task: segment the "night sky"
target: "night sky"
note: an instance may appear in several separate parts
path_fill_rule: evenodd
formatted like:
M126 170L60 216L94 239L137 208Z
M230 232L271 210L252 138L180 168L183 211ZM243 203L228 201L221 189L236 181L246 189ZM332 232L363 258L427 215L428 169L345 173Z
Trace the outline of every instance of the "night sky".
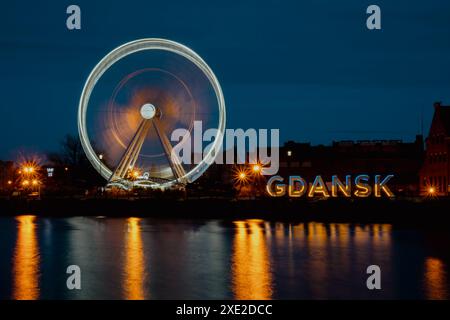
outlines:
M282 142L289 139L327 144L333 140L354 139L402 139L411 141L420 130L420 120L422 111L426 133L429 126L435 100L450 105L450 2L446 0L414 1L410 0L370 1L357 0L335 1L312 0L304 1L198 1L127 1L42 1L36 2L6 1L0 11L0 132L2 139L0 146L0 159L15 159L18 151L23 150L45 153L58 147L58 143L66 133L77 133L76 120L78 101L85 80L97 61L118 45L138 38L153 37L168 38L189 46L205 59L221 82L227 106L227 128L279 128ZM366 7L371 4L380 5L382 12L382 31L369 31L366 27ZM66 28L66 7L71 4L79 4L82 14L82 30L70 31Z

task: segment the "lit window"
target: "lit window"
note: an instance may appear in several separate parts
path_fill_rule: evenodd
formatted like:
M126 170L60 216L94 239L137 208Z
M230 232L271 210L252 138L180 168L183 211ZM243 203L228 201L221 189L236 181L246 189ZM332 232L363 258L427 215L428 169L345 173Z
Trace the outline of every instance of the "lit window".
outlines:
M47 173L48 177L53 177L54 168L47 168Z
M290 156L288 157L292 156L292 151L288 150L290 151L287 151L287 156Z

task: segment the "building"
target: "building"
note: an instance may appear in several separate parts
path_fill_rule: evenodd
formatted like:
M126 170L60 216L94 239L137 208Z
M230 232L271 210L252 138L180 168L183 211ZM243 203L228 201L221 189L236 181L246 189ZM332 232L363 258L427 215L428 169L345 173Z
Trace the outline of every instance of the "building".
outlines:
M0 159L0 190L2 191L9 190L14 180L14 163L11 161L1 161Z
M299 143L291 141L286 142L280 149L280 169L279 174L283 176L300 175L309 182L317 175L331 179L332 175L337 175L343 178L347 175L355 176L361 174L367 174L371 176L378 174L384 175L393 174L394 178L389 183L390 188L397 194L414 195L419 194L419 172L422 165L424 155L423 136L417 135L414 142L404 142L400 140L371 140L349 141L335 141L329 146L320 145L312 147L310 143Z
M450 106L443 106L440 102L434 103L434 113L430 128L429 134L426 140L426 149L425 160L420 172L421 192L422 195L429 195L448 196L450 189L449 183L450 181L450 161L449 157L450 147Z

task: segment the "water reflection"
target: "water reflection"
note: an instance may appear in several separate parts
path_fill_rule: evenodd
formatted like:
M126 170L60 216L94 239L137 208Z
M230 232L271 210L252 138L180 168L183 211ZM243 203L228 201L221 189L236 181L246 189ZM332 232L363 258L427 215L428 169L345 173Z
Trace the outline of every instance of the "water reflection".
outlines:
M0 277L0 298L27 299L65 298L100 299L164 299L176 297L182 299L364 299L448 299L450 284L448 275L449 269L448 245L450 241L448 234L439 239L439 247L428 241L427 234L420 230L399 230L387 224L299 223L285 223L256 220L235 221L231 229L229 222L206 221L201 223L188 221L164 221L135 218L101 220L81 217L61 218L52 225L52 234L46 236L45 231L39 233L39 227L45 224L33 216L22 216L15 218L0 218L0 228L3 237L0 245L5 258L0 260ZM68 292L65 283L66 278L64 272L68 264L79 264L83 271L83 290ZM382 267L382 290L376 292L367 290L365 283L367 277L365 269L372 263ZM58 277L54 270L63 270Z
M447 283L446 274L444 269L445 265L440 259L431 257L427 257L425 261L425 272L424 279L425 283L426 299L439 300L447 299L448 296L446 284Z
M125 300L142 300L145 298L144 291L145 266L143 246L141 235L140 218L127 218L127 231L126 236L124 274L124 286L123 284Z
M14 280L12 297L16 300L34 300L39 298L39 267L40 259L38 243L37 244L35 216L28 215L26 216L20 216L16 217L17 227L17 239L13 261L13 276Z
M270 259L264 231L264 225L262 220L247 220L245 221L235 221L236 232L234 237L232 270L233 284L233 291L235 299L271 299L273 291L271 268Z

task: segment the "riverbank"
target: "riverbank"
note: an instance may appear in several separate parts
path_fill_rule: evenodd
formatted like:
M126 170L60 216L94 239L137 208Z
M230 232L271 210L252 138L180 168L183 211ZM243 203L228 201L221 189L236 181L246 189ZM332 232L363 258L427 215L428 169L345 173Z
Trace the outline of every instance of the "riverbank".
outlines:
M102 216L115 217L134 216L167 218L238 219L249 219L256 218L270 220L313 221L334 222L377 223L389 223L423 225L431 225L441 227L450 228L450 199L437 199L417 201L409 200L365 199L333 199L313 201L304 201L296 199L268 199L246 200L212 199L193 199L181 200L159 199L60 199L24 200L0 200L0 216L10 216L24 214L32 214L40 216L66 217L71 216Z

